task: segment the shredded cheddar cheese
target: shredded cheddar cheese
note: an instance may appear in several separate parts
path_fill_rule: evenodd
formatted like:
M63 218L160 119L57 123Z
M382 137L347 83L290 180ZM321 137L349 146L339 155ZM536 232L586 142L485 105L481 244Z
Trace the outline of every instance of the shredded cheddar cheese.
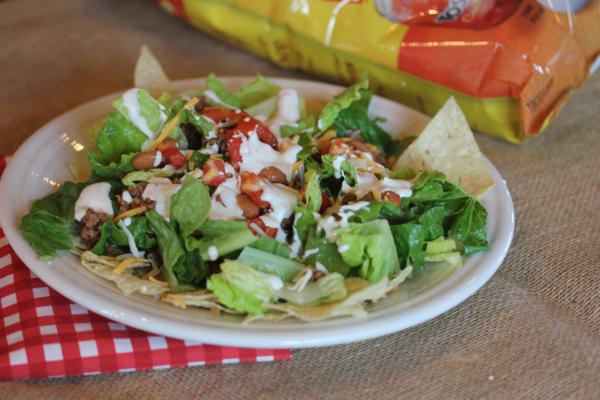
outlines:
M116 265L113 270L113 273L119 275L125 271L126 269L139 264L147 262L146 261L146 260L138 258L132 257L123 260Z
M197 97L193 97L187 102L175 116L163 129L159 135L152 144L150 148L151 152L152 151L156 150L161 143L166 139L171 132L178 124L181 117L181 113L186 109L190 109L197 104L199 100Z
M133 208L129 210L125 211L114 218L115 223L122 219L123 219L135 216L142 213L146 211L146 206L142 206L134 208Z
M153 282L151 283L157 284L164 287L168 287L168 283L167 282L158 280L153 277L154 276L149 276L148 279L148 281Z

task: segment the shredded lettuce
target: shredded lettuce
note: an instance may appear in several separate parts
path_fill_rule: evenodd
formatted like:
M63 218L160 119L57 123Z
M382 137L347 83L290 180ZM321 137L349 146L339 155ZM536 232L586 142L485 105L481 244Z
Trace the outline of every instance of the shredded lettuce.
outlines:
M223 83L214 74L210 74L207 78L206 83L208 88L214 92L222 104L217 103L216 106L225 106L230 108L243 109L257 104L275 95L279 92L280 88L272 82L259 74L255 80L244 85L238 90L233 92L227 89ZM210 103L211 99L209 96L208 100Z
M322 203L322 195L320 185L320 176L315 170L309 169L305 174L305 182L306 186L305 193L306 203L306 207L309 211L313 212L317 212L321 209Z
M353 224L349 227L336 230L338 238L338 248L342 248L346 250L340 253L344 261L352 267L360 267L359 275L365 279L374 283L378 282L385 277L389 277L397 273L400 268L399 260L396 254L394 239L387 220L375 220L361 224Z
M341 111L349 107L353 103L361 99L363 94L362 91L368 89L369 82L367 77L363 77L360 81L346 89L326 105L321 112L317 124L319 130L324 132L330 127L331 127Z

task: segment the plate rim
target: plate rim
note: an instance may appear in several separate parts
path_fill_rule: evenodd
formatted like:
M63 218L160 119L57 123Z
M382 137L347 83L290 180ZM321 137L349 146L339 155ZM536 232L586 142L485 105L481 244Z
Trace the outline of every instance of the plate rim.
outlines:
M89 310L110 319L138 329L174 338L228 346L256 348L297 348L329 346L371 339L397 332L418 325L445 313L476 293L496 272L507 255L514 235L515 215L512 199L505 181L492 163L486 158L491 173L496 185L491 190L504 197L500 203L500 213L509 217L501 222L500 228L504 233L498 237L498 243L486 253L479 255L487 262L478 274L471 273L464 278L470 278L466 289L462 281L455 282L437 294L432 289L440 289L441 284L425 291L431 297L413 307L399 309L393 313L369 319L358 317L345 317L349 323L335 326L317 326L313 323L304 323L303 329L293 332L279 330L267 332L257 329L245 329L241 338L239 325L236 330L229 327L209 326L200 324L192 326L185 322L175 321L168 316L158 315L148 316L138 309L127 308L127 313L116 312L121 308L118 299L88 297L84 288L71 285L69 281L53 280L43 267L49 265L38 259L18 230L17 221L18 216L11 214L9 207L0 207L0 224L10 245L25 265L47 285L76 304L80 304ZM52 133L44 133L47 129L72 115L76 115L97 104L117 97L125 91L119 91L86 102L54 118L39 128L23 142L11 158L18 160L30 151L41 138ZM8 204L13 192L8 189L10 177L18 175L17 162L8 162L0 182L0 204ZM284 85L317 85L331 91L342 91L344 87L312 80L268 78ZM189 87L203 83L204 77L173 81L173 88ZM425 115L404 105L380 96L373 96L379 102L390 103L409 112L418 114L428 119ZM239 84L254 78L250 76L224 76L220 78L228 84ZM190 334L190 328L195 329L196 333Z

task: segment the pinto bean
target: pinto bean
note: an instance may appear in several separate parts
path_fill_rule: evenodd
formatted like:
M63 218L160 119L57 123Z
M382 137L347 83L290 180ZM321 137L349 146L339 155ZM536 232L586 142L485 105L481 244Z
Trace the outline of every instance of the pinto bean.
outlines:
M133 158L132 162L132 166L137 170L145 170L157 167L156 162L158 160L162 161L162 156L160 152L154 151L147 151L138 154Z
M401 203L401 197L396 193L392 191L386 191L382 193L382 199L387 202L389 202L395 205L395 206L399 206Z
M287 185L288 181L286 176L281 170L276 167L271 166L264 168L259 172L259 176L263 178L268 180L273 183L278 183Z
M237 204L241 209L245 218L248 219L253 219L258 217L260 210L258 206L254 204L248 195L242 193L237 195Z

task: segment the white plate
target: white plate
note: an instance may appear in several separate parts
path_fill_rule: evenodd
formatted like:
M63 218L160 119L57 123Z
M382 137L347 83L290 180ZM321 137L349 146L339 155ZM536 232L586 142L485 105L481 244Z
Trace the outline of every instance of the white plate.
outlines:
M478 290L497 270L509 249L514 229L514 213L511 198L504 181L496 169L489 164L496 185L481 199L488 212L488 232L491 248L489 252L467 258L459 270L432 267L401 286L401 290L370 307L368 316L360 318L341 318L315 323L288 321L242 325L236 316L216 316L207 311L194 309L183 310L140 295L125 297L111 284L85 270L74 255L67 254L49 263L40 261L18 230L19 218L27 212L32 201L52 192L59 183L72 178L66 163L84 164L84 150L91 145L85 136L86 128L101 120L111 109L111 101L120 94L112 94L82 105L46 124L27 140L9 162L0 186L0 221L10 243L23 262L48 285L71 300L105 317L149 332L182 339L229 346L268 348L293 348L334 345L373 338L405 329L440 315L458 304ZM384 126L389 132L419 133L429 118L409 108L379 97L374 97L371 107L373 114L387 118ZM299 80L273 79L279 85L296 89L307 99L328 99L343 89L338 86ZM176 81L175 90L182 91L202 87L202 79ZM236 87L250 78L237 77L223 79L228 86Z

